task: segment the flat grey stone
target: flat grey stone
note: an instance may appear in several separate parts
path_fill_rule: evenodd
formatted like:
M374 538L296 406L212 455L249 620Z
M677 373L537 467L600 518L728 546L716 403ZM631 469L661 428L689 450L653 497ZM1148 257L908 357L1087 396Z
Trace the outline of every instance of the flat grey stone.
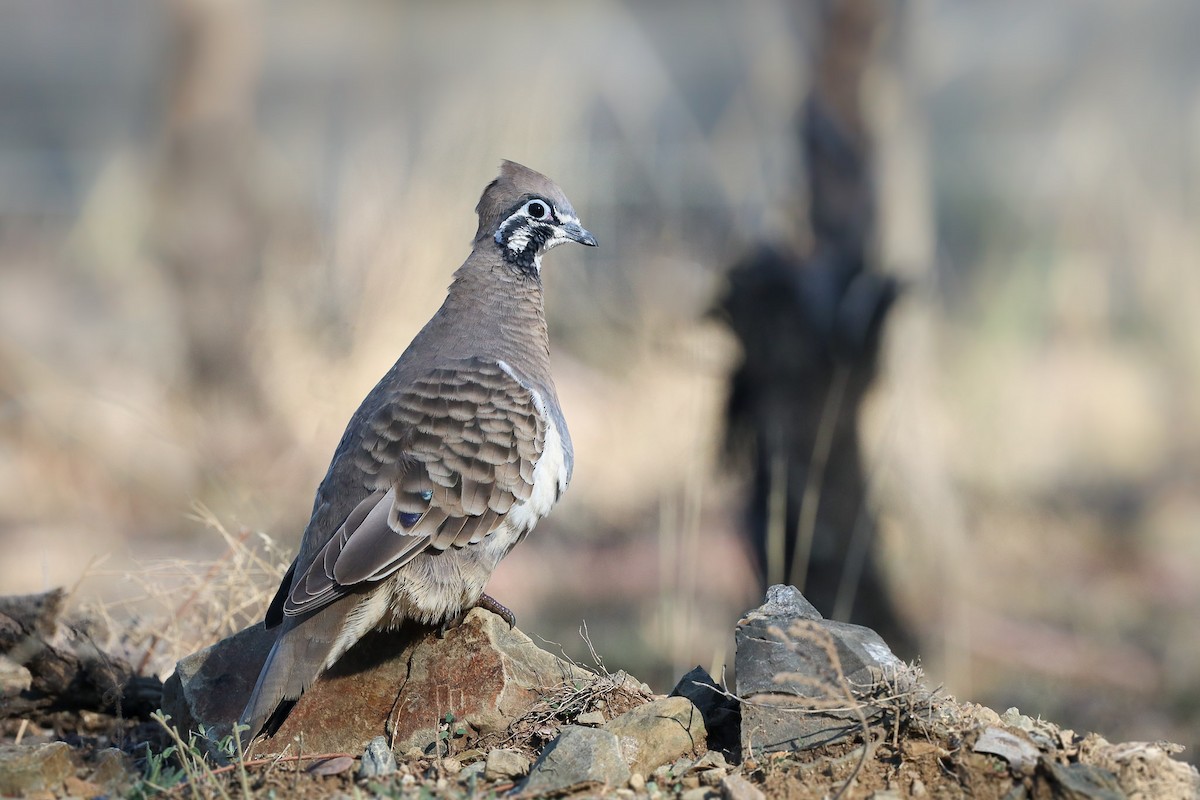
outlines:
M766 800L765 794L743 776L739 774L725 776L720 785L722 797L726 800Z
M1035 767L1039 756L1038 748L1033 744L1019 735L997 727L988 727L979 736L973 748L973 752L998 756L1008 762L1013 771L1019 773L1029 773Z
M397 771L397 762L394 754L384 736L377 736L372 739L365 748L357 775L361 779L379 778L389 776Z
M621 754L617 737L607 730L568 725L544 750L532 768L528 780L519 788L522 794L549 794L567 791L576 787L595 784L615 787L625 785L630 779L630 770Z
M506 749L494 749L487 754L484 776L488 781L509 780L515 780L523 777L529 773L531 764L530 760L521 751Z
M1111 772L1097 766L1080 763L1067 765L1058 763L1048 759L1043 759L1042 764L1046 770L1054 789L1054 797L1066 800L1124 800L1128 797L1121 788L1115 775Z
M664 697L639 706L609 721L603 728L616 736L623 756L632 771L648 775L658 767L685 755L694 757L706 748L707 734L702 715L692 702L685 697Z
M486 764L482 761L477 761L463 767L456 777L458 783L467 784L472 780L485 779Z

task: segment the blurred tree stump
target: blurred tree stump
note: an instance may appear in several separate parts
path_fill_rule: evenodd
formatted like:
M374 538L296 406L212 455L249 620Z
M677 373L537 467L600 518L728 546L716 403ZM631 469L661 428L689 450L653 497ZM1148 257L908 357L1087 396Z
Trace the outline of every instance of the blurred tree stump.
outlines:
M869 140L862 115L860 88L884 6L871 0L835 0L821 6L822 43L809 96L803 104L801 141L807 172L808 229L796 238L812 242L806 253L763 245L733 266L720 306L742 347L745 358L732 377L727 408L727 448L734 463L747 466L754 476L745 519L763 587L781 582L797 586L824 615L873 627L902 657L913 651L910 635L894 609L873 549L876 525L867 501L867 484L860 458L858 411L873 378L884 322L900 288L894 279L872 271L870 250L876 220Z
M41 712L86 710L132 717L145 717L160 705L162 684L157 678L137 676L128 663L105 652L97 643L108 636L99 619L64 618L65 594L61 588L43 594L0 597L0 718L22 717Z

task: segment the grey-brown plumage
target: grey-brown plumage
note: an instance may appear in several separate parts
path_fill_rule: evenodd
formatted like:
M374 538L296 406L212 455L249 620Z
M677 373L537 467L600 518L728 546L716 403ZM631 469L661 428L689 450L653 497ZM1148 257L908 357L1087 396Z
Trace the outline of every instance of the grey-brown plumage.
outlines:
M471 253L455 274L445 302L353 414L319 489L301 546L266 615L266 625L280 630L240 721L256 736L280 706L295 699L367 631L412 620L431 625L450 623L481 601L485 584L499 561L549 511L569 482L573 451L551 377L540 267L543 252L568 240L595 246L562 191L544 175L506 160L497 179L485 189L476 210L480 221Z

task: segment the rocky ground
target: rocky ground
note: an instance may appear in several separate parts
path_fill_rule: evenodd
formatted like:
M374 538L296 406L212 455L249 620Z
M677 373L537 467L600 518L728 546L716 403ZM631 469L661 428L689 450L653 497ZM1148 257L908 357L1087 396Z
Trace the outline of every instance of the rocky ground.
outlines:
M0 611L0 795L44 798L167 795L197 797L395 797L592 796L754 799L764 797L1190 798L1200 796L1200 774L1174 757L1180 749L1166 742L1116 744L1023 715L959 702L925 685L919 668L899 662L878 635L865 628L824 620L795 589L779 586L737 624L736 680L723 686L698 667L682 677L670 696L657 696L634 677L596 665L585 667L548 652L489 612L478 610L443 638L419 630L370 636L303 697L272 737L256 741L243 757L230 725L249 691L272 637L257 625L183 660L162 689L94 646L85 621L62 616L60 594L3 599Z

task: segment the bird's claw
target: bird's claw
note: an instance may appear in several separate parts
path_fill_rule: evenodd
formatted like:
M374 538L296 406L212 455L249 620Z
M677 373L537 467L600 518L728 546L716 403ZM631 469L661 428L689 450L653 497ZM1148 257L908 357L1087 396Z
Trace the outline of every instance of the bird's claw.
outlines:
M483 593L473 608L482 608L502 618L508 625L510 629L515 628L516 618L512 611L489 595ZM444 622L437 630L438 639L444 639L449 632L462 624L471 609L467 609L455 617Z
M516 620L515 614L512 611L489 595L485 593L481 595L480 599L476 602L476 607L485 609L501 617L508 625L510 629L515 628Z

